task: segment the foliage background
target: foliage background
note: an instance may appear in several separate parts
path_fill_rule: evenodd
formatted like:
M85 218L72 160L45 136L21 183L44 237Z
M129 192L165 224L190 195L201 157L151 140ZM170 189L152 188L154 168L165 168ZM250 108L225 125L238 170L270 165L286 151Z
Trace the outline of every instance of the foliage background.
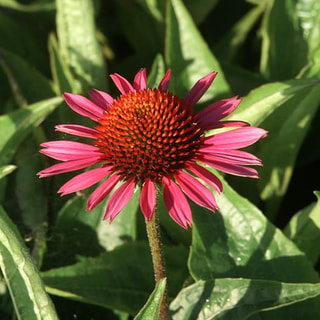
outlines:
M79 0L0 0L0 236L0 265L2 273L0 284L0 319L133 319L157 319L159 302L165 286L161 282L144 306L154 287L151 260L146 241L143 218L138 205L138 193L112 224L101 221L104 205L89 213L84 209L89 190L77 195L60 198L55 192L72 174L39 180L35 173L51 164L49 160L38 153L40 142L66 137L54 131L54 125L64 123L87 123L66 106L61 97L64 91L85 94L92 87L110 92L115 97L119 95L107 75L116 72L131 80L139 68L147 67L150 86L156 86L167 69L172 68L171 91L183 97L197 80L212 71L219 71L218 77L198 106L199 110L213 101L239 94L244 100L231 118L247 121L268 130L270 135L250 150L263 159L264 167L258 169L262 179L256 180L223 176L225 193L217 197L220 209L215 215L193 205L194 228L184 231L170 220L161 202L159 207L163 240L165 245L171 315L173 319L237 319L241 320L296 319L320 319L319 243L320 239L319 169L320 159L319 137L320 67L320 5L318 0L111 0L107 1Z

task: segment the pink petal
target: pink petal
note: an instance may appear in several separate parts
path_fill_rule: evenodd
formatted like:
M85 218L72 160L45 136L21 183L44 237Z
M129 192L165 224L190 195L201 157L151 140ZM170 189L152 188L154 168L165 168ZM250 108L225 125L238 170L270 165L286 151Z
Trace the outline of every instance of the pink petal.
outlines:
M242 128L236 129L216 134L212 136L206 138L203 143L206 146L215 146L215 148L224 149L234 149L246 147L254 143L261 138L265 137L268 132L260 128L252 127L244 127Z
M79 160L75 160L56 164L49 167L37 173L37 175L41 178L55 175L59 174L73 171L82 169L98 163L101 161L100 157L94 157L90 158L87 158Z
M104 214L104 219L106 219L110 218L110 222L118 215L120 211L124 208L131 198L135 187L135 183L134 179L130 179L124 183L113 193L108 202L105 215Z
M121 176L115 174L111 176L105 181L95 189L95 190L90 196L87 202L87 210L91 210L95 207L102 201L105 199L105 198L112 190L119 181L121 178Z
M73 135L89 138L91 138L95 139L99 133L95 130L94 129L79 125L56 125L55 128L56 131L62 132Z
M132 91L135 91L134 87L123 77L118 74L112 74L114 75L110 75L110 76L117 87L122 94L126 94Z
M171 70L169 69L161 81L158 87L159 90L163 91L167 91L169 84L171 76Z
M184 192L193 202L214 212L218 207L215 199L211 191L202 184L197 180L188 174L180 170L174 176L180 186Z
M212 72L198 81L192 88L184 100L184 104L190 106L192 106L196 104L199 99L200 99L210 86L214 79L217 74L216 72Z
M106 93L107 92L100 91L96 89L92 89L92 90L88 92L91 98L94 102L96 104L105 110L107 110L109 105L113 103L114 101L113 97Z
M72 110L73 110L79 114L89 118L95 121L97 121L102 118L105 110L91 101L84 97L76 94L68 93L64 93L63 96L65 100Z
M194 174L200 178L206 183L219 193L223 192L223 187L221 181L212 173L203 167L195 163L191 163L187 164L187 169L194 173Z
M134 89L139 90L145 90L147 86L147 82L146 69L144 68L140 70L139 70L134 79L134 85L133 83Z
M146 179L145 183L142 188L140 198L140 204L141 210L145 217L148 222L152 219L156 203L156 189L154 184L150 179Z
M238 150L215 149L214 145L213 147L204 147L197 151L198 154L200 154L204 155L214 161L223 162L225 162L229 164L246 165L262 165L262 161L254 155L250 153L244 151Z
M99 156L100 158L99 151L100 149L94 146L89 145L77 142L69 141L51 141L44 143L40 145L46 149L42 149L38 151L57 160L64 161L78 160L86 158L91 158Z
M188 228L188 224L192 227L192 215L190 207L186 198L183 193L177 185L171 180L165 177L163 177L164 188L163 193L164 201L167 209L171 218L181 226L186 229Z
M222 119L234 111L240 103L242 101L236 97L233 97L233 98L221 100L214 103L210 105L198 113L199 124L200 123L202 127L205 127L210 126L211 123L214 123Z
M259 174L258 174L257 170L239 165L226 163L224 162L220 162L213 160L209 157L206 155L198 155L198 160L220 171L239 176L242 176L254 178L259 178Z
M76 176L63 185L58 191L58 193L61 193L61 196L82 190L87 188L97 183L110 174L112 168L110 167L100 167L102 168L97 168L87 171Z
M250 126L250 124L246 122L242 121L233 121L229 120L231 121L221 121L209 123L209 122L205 125L201 125L202 129L203 130L205 131L213 129L229 127L243 127Z

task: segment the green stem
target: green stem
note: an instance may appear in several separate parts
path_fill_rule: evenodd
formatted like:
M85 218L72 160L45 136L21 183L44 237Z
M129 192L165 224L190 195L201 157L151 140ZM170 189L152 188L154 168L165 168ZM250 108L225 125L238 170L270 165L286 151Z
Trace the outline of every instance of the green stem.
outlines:
M155 210L153 217L151 221L146 221L146 227L152 258L155 278L155 282L158 283L161 279L166 278L166 273L165 264L160 233L159 221L158 214L157 210ZM160 320L169 320L168 310L167 291L166 287L164 294L161 306L160 313Z

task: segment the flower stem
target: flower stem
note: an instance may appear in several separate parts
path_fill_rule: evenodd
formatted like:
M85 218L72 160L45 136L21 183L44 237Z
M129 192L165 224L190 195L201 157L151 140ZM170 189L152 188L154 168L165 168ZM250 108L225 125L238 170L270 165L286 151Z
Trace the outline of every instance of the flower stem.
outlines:
M158 283L161 279L166 278L166 273L165 264L160 234L159 222L158 213L156 209L153 216L152 221L146 221L146 227L152 258L155 278L155 282ZM160 320L169 320L168 312L167 289L166 287L164 294L161 306L160 313Z

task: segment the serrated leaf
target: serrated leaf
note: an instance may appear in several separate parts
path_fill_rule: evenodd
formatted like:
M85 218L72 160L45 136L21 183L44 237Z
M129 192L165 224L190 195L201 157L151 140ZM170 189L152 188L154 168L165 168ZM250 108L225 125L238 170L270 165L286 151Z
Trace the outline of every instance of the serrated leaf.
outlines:
M316 263L320 255L319 240L320 242L320 193L318 190L315 194L317 198L317 202L312 204L295 214L286 227L284 231L285 234L296 243L300 250L304 252L308 258L312 263Z
M168 4L166 27L165 55L166 63L172 70L172 79L171 83L172 91L182 97L186 95L192 86L201 78L213 71L219 72L213 85L207 91L202 100L203 102L219 95L224 95L229 94L229 87L224 77L223 72L218 62L211 52L194 23L191 17L181 0L171 0Z
M134 319L135 320L157 320L159 319L160 309L163 297L166 287L166 279L161 279L157 284L155 289L149 297L148 301L147 302L139 312Z
M49 297L46 292L38 271L33 262L23 242L19 236L17 231L4 210L0 206L0 264L2 272L10 293L16 313L17 318L23 320L57 320L58 318L53 305Z
M19 110L13 112L6 115L0 116L0 165L4 165L9 163L11 159L19 145L23 140L31 131L35 127L39 125L46 117L49 114L62 102L62 98L56 97L33 104L26 108Z
M75 78L78 82L77 90L83 92L94 87L102 90L106 89L106 66L103 59L102 50L97 41L95 24L94 19L94 12L93 1L89 0L56 0L57 12L57 31L60 51L63 58L73 73Z
M170 309L173 320L191 320L195 319L202 320L217 319L224 320L238 319L244 320L261 311L265 311L279 308L315 297L320 295L320 284L302 283L285 283L273 281L246 279L218 279L210 281L199 281L192 285L182 290L171 304ZM318 313L314 311L314 319L318 318Z

